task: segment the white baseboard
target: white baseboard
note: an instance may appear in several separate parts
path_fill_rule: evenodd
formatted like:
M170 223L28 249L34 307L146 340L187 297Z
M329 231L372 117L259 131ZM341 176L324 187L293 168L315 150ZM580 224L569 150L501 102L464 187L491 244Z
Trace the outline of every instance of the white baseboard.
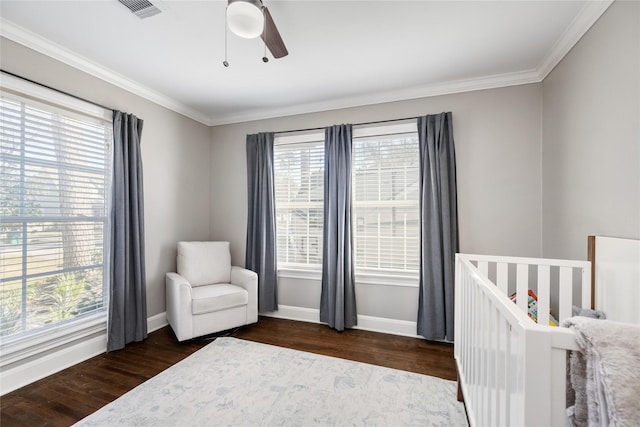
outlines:
M166 312L162 312L147 319L147 326L148 334L162 328L163 327L168 325L168 321L166 316Z
M271 312L264 312L258 313L263 316L290 320L303 321L313 323L322 323L319 319L319 310L315 309L293 306L279 305L278 310Z
M0 396L79 363L106 352L107 337L106 332L98 336L69 346L22 364L15 364L14 366L0 372ZM162 312L147 319L147 328L149 333L168 325L166 313Z
M353 329L357 329L390 334L417 338L421 338L416 334L417 326L416 322L362 315L358 315L358 325ZM315 323L322 323L319 319L319 310L315 309L293 306L279 305L278 311L261 313L262 316Z
M105 353L107 340L106 333L77 343L46 355L4 370L0 374L0 396L96 356ZM416 328L416 322L359 315L357 329L420 338L415 334ZM316 323L320 323L318 309L280 305L278 312L259 313L263 316ZM169 324L165 312L147 318L147 324L148 332L153 332Z
M103 353L106 351L107 337L105 333L95 337L91 338L48 354L44 356L8 369L1 372L0 391L0 396L24 386Z
M358 325L354 328L357 329L385 333L415 338L423 338L416 334L417 328L417 322L376 317L372 316L358 315Z

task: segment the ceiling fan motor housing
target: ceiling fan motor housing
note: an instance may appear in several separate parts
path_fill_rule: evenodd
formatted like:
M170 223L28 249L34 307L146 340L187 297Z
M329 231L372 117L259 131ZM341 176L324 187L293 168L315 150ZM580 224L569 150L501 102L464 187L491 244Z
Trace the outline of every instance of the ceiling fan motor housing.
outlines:
M229 0L228 5L226 10L227 24L232 32L241 37L246 38L255 38L261 35L264 29L264 23L265 21L262 2L259 0Z

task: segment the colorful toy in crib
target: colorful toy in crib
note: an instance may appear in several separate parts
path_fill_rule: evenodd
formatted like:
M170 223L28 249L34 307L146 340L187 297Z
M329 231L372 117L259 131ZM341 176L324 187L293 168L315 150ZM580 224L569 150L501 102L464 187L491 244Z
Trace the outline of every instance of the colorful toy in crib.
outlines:
M528 289L528 315L534 322L538 323L537 317L537 303L538 299L537 296L532 289ZM550 312L549 315L549 326L558 326L558 322ZM516 293L513 293L510 298L515 304L517 301Z

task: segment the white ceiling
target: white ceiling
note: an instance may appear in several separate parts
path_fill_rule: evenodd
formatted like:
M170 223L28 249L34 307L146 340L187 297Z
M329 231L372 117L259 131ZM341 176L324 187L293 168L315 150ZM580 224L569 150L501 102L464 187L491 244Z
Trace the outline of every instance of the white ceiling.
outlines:
M115 0L64 0L32 1L0 0L0 34L79 68L206 124L219 124L486 88L541 81L613 1L594 1L357 1L265 0L289 51L289 57L262 63L264 45L259 39L246 40L229 33L229 68L224 68L224 12L227 1L213 0L187 1L151 0L163 13L141 20Z

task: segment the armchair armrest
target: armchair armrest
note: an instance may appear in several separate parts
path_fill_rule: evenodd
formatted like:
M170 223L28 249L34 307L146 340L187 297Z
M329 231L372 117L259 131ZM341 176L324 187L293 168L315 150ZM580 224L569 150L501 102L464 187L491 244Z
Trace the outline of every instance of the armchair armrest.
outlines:
M258 318L258 277L256 273L250 270L235 266L231 266L231 284L240 286L246 289L249 295L249 298L247 308L247 324L257 322Z
M170 273L166 273L166 282L168 286L175 286L186 285L190 290L191 286L190 283L185 278L174 272L168 272Z
M166 296L167 318L174 330L179 341L182 341L191 338L193 334L193 329L191 303L191 285L185 278L174 272L166 273Z

